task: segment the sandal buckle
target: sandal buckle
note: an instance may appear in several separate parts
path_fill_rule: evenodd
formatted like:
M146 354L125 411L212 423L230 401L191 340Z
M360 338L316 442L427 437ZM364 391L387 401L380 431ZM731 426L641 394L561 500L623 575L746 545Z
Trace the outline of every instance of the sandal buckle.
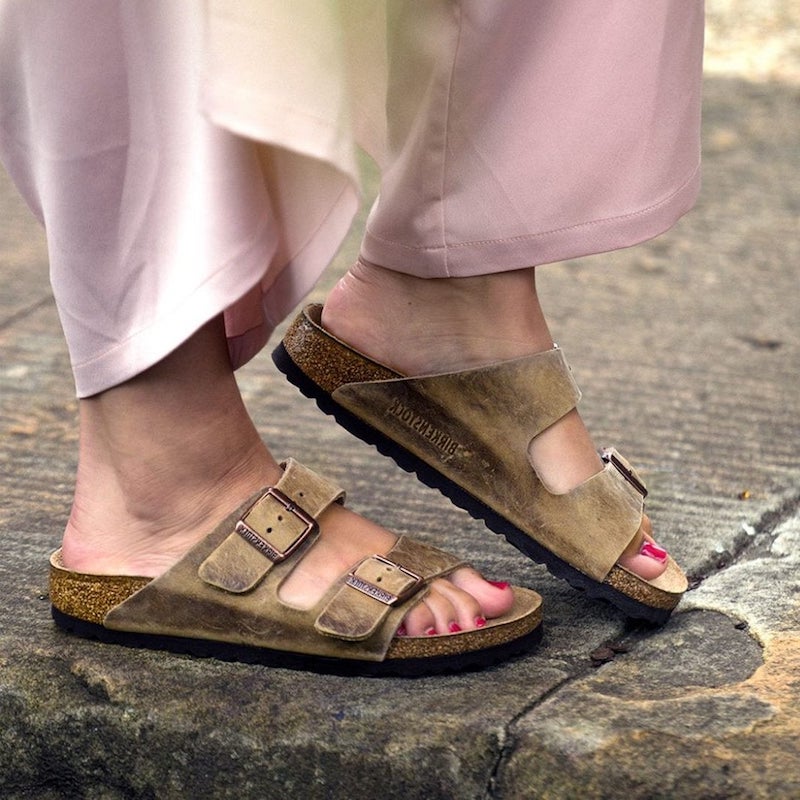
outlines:
M360 592L388 606L393 606L403 602L417 592L424 578L383 556L373 555L364 560L347 575L346 584ZM388 571L398 570L402 577L399 583L399 590L392 592L357 574L360 569L366 565L373 565L376 563ZM376 580L381 581L380 576Z
M274 487L269 487L248 510L236 524L235 529L237 533L274 563L280 563L290 556L303 542L307 537L318 530L318 523L314 518L286 494ZM264 536L273 533L273 526L268 527L265 531L258 531L245 521L256 507L260 507L266 501L274 501L304 526L297 533L289 533L288 539L284 529L286 521L279 515L277 519L281 529L278 535L282 541L279 546L274 536L272 542Z
M645 485L638 476L636 472L630 464L613 448L606 448L600 454L602 461L613 465L623 478L629 483L641 494L643 499L647 497L648 491Z

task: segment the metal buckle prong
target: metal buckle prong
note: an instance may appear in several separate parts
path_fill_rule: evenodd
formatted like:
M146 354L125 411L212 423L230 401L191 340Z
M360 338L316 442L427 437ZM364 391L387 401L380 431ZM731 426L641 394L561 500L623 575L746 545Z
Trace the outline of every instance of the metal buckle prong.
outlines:
M648 491L643 482L639 479L634 470L624 463L614 450L610 449L606 449L601 452L601 458L604 462L612 464L625 480L631 484L642 496L643 499L647 497Z
M269 487L248 510L237 523L235 529L243 538L275 563L279 563L289 557L302 543L306 538L318 529L318 523L311 515L283 492L274 487ZM255 505L269 498L273 499L289 513L296 517L305 527L284 550L279 550L262 536L262 535L244 521Z

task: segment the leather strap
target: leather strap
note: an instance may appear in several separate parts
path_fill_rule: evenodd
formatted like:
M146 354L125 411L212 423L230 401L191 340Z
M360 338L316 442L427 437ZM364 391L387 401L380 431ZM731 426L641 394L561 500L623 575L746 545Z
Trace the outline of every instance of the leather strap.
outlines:
M382 661L393 644L395 631L409 608L425 596L427 581L458 567L461 560L427 546L401 538L385 557L369 556L329 587L320 600L308 609L281 602L280 587L319 535L306 521L273 495L263 491L253 495L188 552L178 563L106 612L102 624L111 630L212 640L326 658ZM336 486L289 461L283 478L275 488L312 518L344 495ZM412 653L430 654L431 642L409 644ZM270 556L272 549L280 555L292 550L283 561L274 562ZM242 525L255 534L244 537Z
M603 581L640 527L643 510L641 482L617 454L605 469L565 494L553 494L542 483L532 465L529 451L536 436L575 407L581 395L561 350L556 348L538 354L454 373L343 384L333 391L333 399L382 435L435 470L554 555L597 581Z
M316 630L323 634L345 640L358 641L370 637L382 624L392 610L419 593L420 601L427 590L427 584L436 577L448 574L463 564L453 556L405 537L400 537L386 557L371 556L364 559L353 569L319 615L315 623Z
M317 517L334 502L342 502L345 494L340 488L290 458L284 465L284 474L275 486L266 489L238 520L232 532L201 564L198 571L199 577L208 584L233 593L246 593L256 587L276 564L306 549L318 536Z

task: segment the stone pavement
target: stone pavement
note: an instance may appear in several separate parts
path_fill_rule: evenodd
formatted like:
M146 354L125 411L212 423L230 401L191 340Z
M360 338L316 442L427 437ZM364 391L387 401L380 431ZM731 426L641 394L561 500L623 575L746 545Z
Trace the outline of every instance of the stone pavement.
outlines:
M537 588L545 598L546 636L538 653L481 673L411 680L329 677L98 645L61 634L49 620L45 564L68 514L76 447L76 411L67 359L49 289L41 234L4 176L0 177L0 258L5 287L0 298L0 473L2 477L0 586L0 798L72 798L457 798L800 798L800 293L797 266L800 262L800 85L794 80L753 81L738 72L710 71L706 88L704 193L696 209L664 237L632 250L548 267L541 271L545 306L585 395L582 410L599 444L614 443L638 465L650 487L649 509L660 538L692 575L694 587L666 627L654 631L629 623L611 608L590 603L369 448L348 436L277 376L266 354L242 371L241 384L259 428L278 454L293 454L348 486L351 505L392 527L460 552L490 574ZM330 272L325 286L348 264L358 243L354 235Z

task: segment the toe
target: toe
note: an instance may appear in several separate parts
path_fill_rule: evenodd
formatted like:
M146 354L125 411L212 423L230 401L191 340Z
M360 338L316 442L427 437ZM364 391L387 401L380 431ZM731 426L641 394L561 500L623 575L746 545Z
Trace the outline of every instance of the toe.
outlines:
M422 636L436 633L435 620L434 614L426 602L420 602L407 614L403 621L402 626L405 635L412 636Z
M647 580L651 580L659 576L665 571L668 557L667 551L658 545L652 537L652 526L648 517L644 515L639 531L634 539L618 561L619 565Z
M474 569L468 567L460 569L450 576L450 583L476 600L484 619L494 619L502 616L510 610L514 601L513 590L507 582L491 582L486 580Z
M432 585L430 591L423 601L433 615L434 621L433 625L437 634L444 634L457 632L462 629L458 622L458 613L448 594L443 591L439 581L435 581Z
M479 620L483 620L485 625L485 614L480 604L472 595L456 586L448 580L437 580L432 586L440 596L448 601L448 612L452 615L448 623L448 629L452 632L459 630L471 630L480 626Z

